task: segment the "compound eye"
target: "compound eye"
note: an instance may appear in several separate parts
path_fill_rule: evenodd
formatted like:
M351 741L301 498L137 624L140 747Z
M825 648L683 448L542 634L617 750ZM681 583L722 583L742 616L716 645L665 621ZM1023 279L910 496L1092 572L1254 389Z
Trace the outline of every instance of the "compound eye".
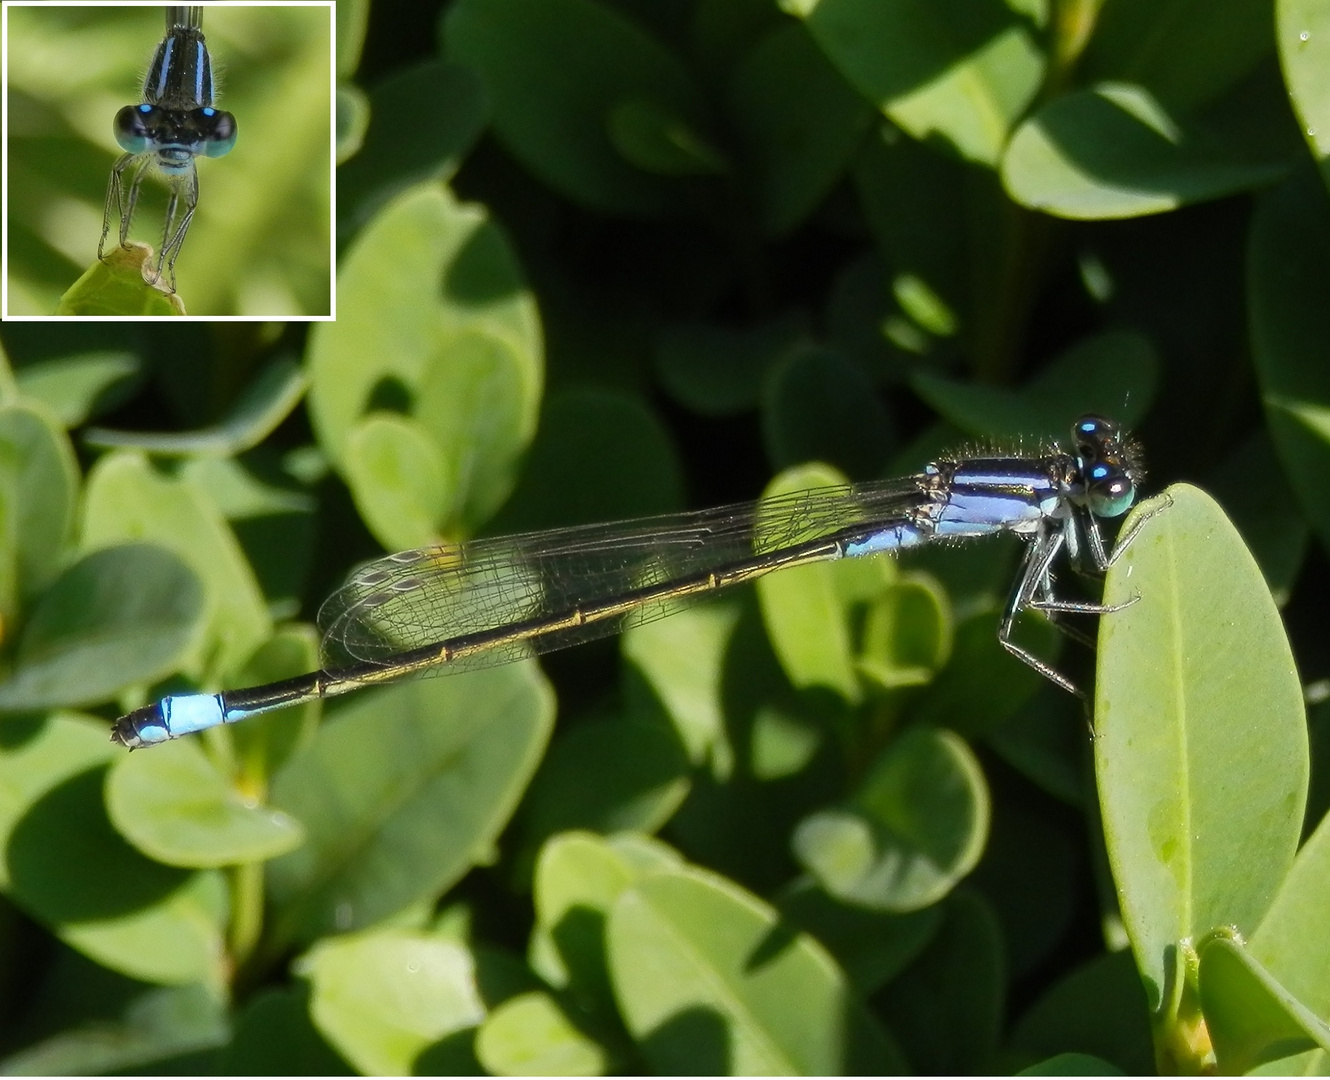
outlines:
M1136 496L1135 485L1121 469L1102 463L1096 463L1087 472L1087 500L1090 511L1098 518L1115 518L1125 513L1134 503Z
M234 116L228 112L210 107L206 107L196 111L196 118L205 143L204 155L208 157L219 157L225 155L234 147L238 132Z
M124 106L117 113L113 123L114 132L117 143L122 149L131 154L140 154L148 150L151 140L149 124L156 110L154 106L146 104Z

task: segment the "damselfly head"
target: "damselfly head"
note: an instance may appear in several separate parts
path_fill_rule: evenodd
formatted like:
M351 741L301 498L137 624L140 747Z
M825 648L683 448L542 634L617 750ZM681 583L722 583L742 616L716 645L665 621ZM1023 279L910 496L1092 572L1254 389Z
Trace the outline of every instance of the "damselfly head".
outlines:
M1094 415L1086 415L1077 420L1072 430L1077 449L1077 460L1085 488L1085 497L1092 513L1099 517L1113 518L1125 513L1135 502L1138 486L1144 481L1145 473L1142 449L1116 422Z

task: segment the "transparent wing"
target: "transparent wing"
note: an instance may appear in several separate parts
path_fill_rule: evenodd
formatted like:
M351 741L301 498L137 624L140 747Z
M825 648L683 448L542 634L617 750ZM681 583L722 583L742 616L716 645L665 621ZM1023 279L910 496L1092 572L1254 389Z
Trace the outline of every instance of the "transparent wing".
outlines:
M905 520L927 498L918 479L912 477L850 487L823 488L703 511L483 539L460 545L440 545L394 554L361 567L320 609L324 668L335 669L366 662L387 668L402 653L504 627L527 626L533 634L440 665L432 674L486 667L596 639L669 614L700 599L698 591L669 596L669 586L698 580L711 573L761 563L763 557L809 541L854 530L861 534ZM629 600L614 616L572 625L539 627L622 598ZM644 592L653 594L638 604L632 599Z

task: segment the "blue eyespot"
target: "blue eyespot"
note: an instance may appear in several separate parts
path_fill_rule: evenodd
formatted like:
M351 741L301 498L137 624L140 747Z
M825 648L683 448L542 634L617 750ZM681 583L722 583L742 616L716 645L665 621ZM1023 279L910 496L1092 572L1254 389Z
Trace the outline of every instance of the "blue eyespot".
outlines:
M153 110L155 106L145 103L138 106L138 111L145 115L150 114Z
M216 114L216 110L211 107L205 107L201 110L203 115L210 118Z

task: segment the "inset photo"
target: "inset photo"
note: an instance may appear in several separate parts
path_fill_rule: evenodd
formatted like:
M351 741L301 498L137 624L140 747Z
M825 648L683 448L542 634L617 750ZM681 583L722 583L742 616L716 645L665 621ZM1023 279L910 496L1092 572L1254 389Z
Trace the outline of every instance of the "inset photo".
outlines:
M335 314L332 220L334 153L333 4L327 0L265 4L211 3L195 6L5 2L4 17L4 157L3 316L7 318L122 317L182 317L299 320L331 319Z

